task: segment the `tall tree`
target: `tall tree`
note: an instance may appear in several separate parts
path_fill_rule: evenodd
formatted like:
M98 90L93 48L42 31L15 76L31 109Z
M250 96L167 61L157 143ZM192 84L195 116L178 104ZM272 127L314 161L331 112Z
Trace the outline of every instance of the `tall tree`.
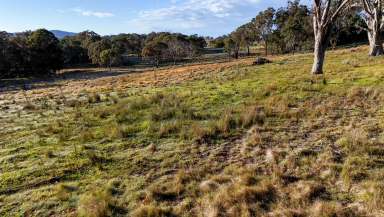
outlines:
M112 48L110 40L106 39L102 39L102 40L94 42L89 45L88 54L92 62L92 64L97 64L101 66L103 65L100 56L101 52L108 49Z
M160 61L164 58L166 51L167 53L168 46L166 43L159 41L152 41L148 43L147 43L143 49L142 54L144 57L148 57L153 59L156 67L159 67L160 63Z
M282 37L285 48L285 52L294 52L297 50L301 50L307 41L312 40L313 42L313 33L311 23L311 17L310 10L305 5L301 5L299 0L292 1L288 1L288 7L279 9L276 13L275 23Z
M265 46L265 55L268 55L268 43L269 37L273 30L273 25L274 21L275 11L273 8L268 8L268 9L259 13L252 21L253 25L259 36L259 40L264 42Z
M228 53L231 57L232 56L237 59L239 56L240 47L241 39L241 33L238 31L234 31L236 32L232 32L229 37L227 37L224 41L225 45L225 49Z
M239 27L236 31L239 34L240 46L246 48L248 57L250 54L250 47L256 40L257 33L253 27L252 23L248 23Z
M28 38L27 43L29 50L29 58L30 62L31 70L36 73L41 73L48 72L52 70L57 70L61 68L63 63L62 51L59 45L59 40L55 37L53 33L44 29L40 29L33 32Z
M382 55L384 54L383 43L382 35L381 34L384 26L383 11L383 4L382 0L360 0L362 1L363 11L361 14L367 26L368 37L369 41L370 48L369 53L370 56L377 56Z
M323 74L323 68L325 57L325 53L328 46L331 34L332 27L335 21L342 12L346 7L351 0L313 0L313 25L315 41L314 42L314 61L312 69L312 74Z

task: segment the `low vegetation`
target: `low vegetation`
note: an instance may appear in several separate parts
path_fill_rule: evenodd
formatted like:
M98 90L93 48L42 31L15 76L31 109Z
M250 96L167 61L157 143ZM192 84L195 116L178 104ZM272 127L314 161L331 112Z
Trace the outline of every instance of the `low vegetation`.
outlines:
M272 63L254 66L251 59L211 72L213 65L200 68L194 79L158 86L154 84L135 87L123 86L119 89L94 88L92 93L85 90L62 93L58 90L49 97L28 91L23 94L8 92L1 96L0 157L0 216L154 216L316 216L383 216L384 137L383 130L383 59L366 57L367 47L330 51L326 66L327 76L323 79L314 80L308 75L311 65L311 54L272 57ZM359 62L359 66L344 64L346 59ZM167 80L179 75L167 74Z

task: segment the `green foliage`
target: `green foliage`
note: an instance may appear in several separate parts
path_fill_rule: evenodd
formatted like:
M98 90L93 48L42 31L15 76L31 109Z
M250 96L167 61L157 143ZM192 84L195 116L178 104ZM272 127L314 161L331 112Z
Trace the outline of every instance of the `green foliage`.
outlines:
M29 49L30 57L30 63L32 71L37 72L48 72L51 70L56 70L61 68L63 63L62 62L62 52L59 46L59 40L55 37L53 33L43 29L40 29L33 32L28 39L27 44Z
M0 37L0 49L3 56L0 61L0 77L35 76L43 76L51 73L61 68L63 64L62 51L59 45L59 40L50 32L44 29L40 29L32 32L19 33L14 36L2 33Z
M106 50L111 49L111 45L110 41L106 39L102 39L102 40L95 42L89 45L88 54L93 65L94 64L103 65L103 60L102 62L101 55L104 50Z

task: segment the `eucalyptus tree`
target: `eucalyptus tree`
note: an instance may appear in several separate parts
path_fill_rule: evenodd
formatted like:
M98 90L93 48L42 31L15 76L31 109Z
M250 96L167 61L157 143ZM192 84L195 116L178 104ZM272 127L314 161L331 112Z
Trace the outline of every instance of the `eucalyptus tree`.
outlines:
M252 25L253 24L258 36L259 36L258 40L264 42L265 48L265 55L268 55L268 47L269 37L273 31L274 19L275 15L275 11L273 8L269 8L264 11L260 12L252 21Z
M383 0L361 0L362 10L361 15L367 26L366 30L367 30L370 48L369 53L370 56L378 56L384 54L383 43L383 39L381 34L384 26L383 9Z
M312 74L323 74L323 67L325 59L325 53L328 46L331 34L332 28L336 20L340 15L347 7L351 0L313 0L313 16L314 42L314 60L312 70Z

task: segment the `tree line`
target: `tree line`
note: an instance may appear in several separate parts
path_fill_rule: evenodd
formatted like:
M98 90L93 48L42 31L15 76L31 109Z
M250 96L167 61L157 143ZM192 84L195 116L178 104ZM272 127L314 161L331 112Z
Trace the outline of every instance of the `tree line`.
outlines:
M300 4L299 0L294 1L289 1L286 7L282 7L278 9L269 8L261 12L249 22L239 27L229 35L225 35L214 39L209 39L209 46L216 48L225 48L232 56L237 57L239 50L243 49L249 54L251 45L252 46L256 43L264 45L264 54L280 54L300 52L314 50L313 11L306 5ZM368 41L368 37L364 30L367 27L358 11L348 11L342 18L337 20L331 30L330 40L330 44L333 48L337 45L345 45L355 43L362 43Z
M43 76L55 73L55 71L64 67L68 67L88 65L94 65L108 67L124 65L123 55L133 55L146 58L158 67L162 61L175 63L185 58L194 58L201 54L204 47L206 47L206 42L204 38L196 35L185 35L178 33L170 33L166 32L156 33L151 33L147 35L133 34L123 34L108 36L101 36L92 31L85 31L73 36L66 37L61 40L57 39L53 33L44 29L13 34L4 32L0 32L0 78L7 78L37 76Z
M103 37L91 31L87 31L59 40L50 32L43 29L16 34L0 33L0 77L11 77L37 75L50 73L65 66L72 66L86 64L91 64L108 67L121 65L123 54L131 54L148 58L156 67L163 61L176 62L186 58L191 58L201 55L203 50L207 45L214 48L224 48L231 56L238 58L241 49L246 50L249 55L252 46L262 44L266 55L273 53L292 53L310 50L314 52L313 74L323 74L323 67L327 48L342 44L347 44L368 41L370 46L369 55L376 56L384 54L383 43L383 30L384 26L383 9L383 0L313 0L311 8L301 4L299 0L289 1L287 6L278 9L270 8L260 12L257 16L228 35L216 38L205 38L194 35L186 35L178 33L161 32L144 35L136 34L123 34Z
M383 45L383 30L384 26L383 7L383 0L313 0L311 10L308 6L300 4L299 0L289 1L287 6L277 9L269 8L259 13L254 19L238 28L230 34L209 40L209 45L216 48L221 47L225 48L229 54L237 58L239 54L239 50L244 48L249 52L250 46L256 42L264 45L265 55L269 53L290 53L313 50L314 54L314 61L312 69L312 74L323 74L323 68L326 50L331 46L342 45L356 43L369 42L369 56L378 56L384 54Z

